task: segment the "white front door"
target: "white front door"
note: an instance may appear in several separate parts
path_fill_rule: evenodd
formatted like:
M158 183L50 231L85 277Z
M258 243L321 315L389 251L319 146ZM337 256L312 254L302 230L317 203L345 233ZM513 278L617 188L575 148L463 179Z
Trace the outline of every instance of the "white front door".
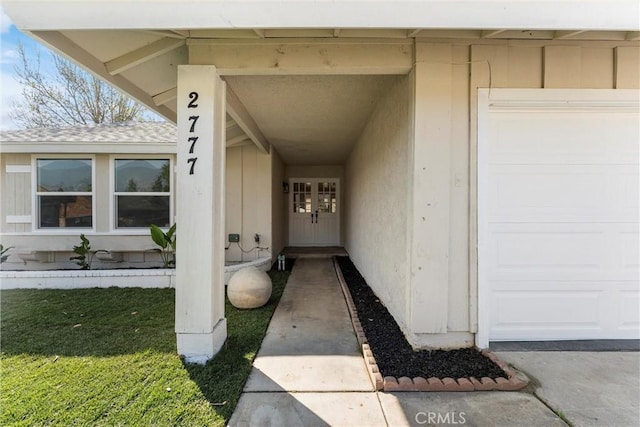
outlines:
M289 246L338 246L340 242L340 216L339 211L340 189L340 183L338 178L291 178L290 183L290 192L289 203L290 223Z

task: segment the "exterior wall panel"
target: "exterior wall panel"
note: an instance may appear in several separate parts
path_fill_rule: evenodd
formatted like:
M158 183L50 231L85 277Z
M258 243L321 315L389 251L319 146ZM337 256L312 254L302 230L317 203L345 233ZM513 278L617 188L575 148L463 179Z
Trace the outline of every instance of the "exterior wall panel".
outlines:
M271 175L271 250L272 258L275 258L282 250L285 246L287 241L287 233L288 229L286 216L288 199L287 195L283 193L282 182L285 181L285 167L280 157L274 147L271 147L271 162L272 164Z
M1 159L1 171L2 177L0 178L1 198L2 207L0 209L2 231L11 233L20 232L27 232L31 230L31 223L7 221L7 217L23 217L31 215L31 173L19 172L15 172L7 170L7 166L21 166L31 169L31 157L27 154L2 154Z
M345 246L354 263L374 291L381 299L404 331L410 331L407 315L409 273L407 231L407 198L409 190L408 162L409 158L409 107L413 88L411 79L407 76L398 78L381 98L348 159L345 167L344 192L347 196L345 204Z

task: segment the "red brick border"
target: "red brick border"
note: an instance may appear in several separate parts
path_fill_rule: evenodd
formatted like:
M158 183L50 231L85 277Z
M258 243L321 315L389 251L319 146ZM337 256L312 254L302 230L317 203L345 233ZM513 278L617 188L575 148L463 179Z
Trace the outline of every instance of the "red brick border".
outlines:
M333 258L334 267L346 301L354 330L363 355L367 371L375 390L388 392L393 391L482 391L490 390L509 391L520 390L528 385L529 379L523 374L499 359L496 354L486 350L482 350L482 354L490 359L504 371L505 376L494 379L484 377L479 379L474 377L466 378L445 378L441 379L433 377L426 379L422 377L411 378L407 377L394 377L390 376L382 377L361 325L355 305L335 256Z

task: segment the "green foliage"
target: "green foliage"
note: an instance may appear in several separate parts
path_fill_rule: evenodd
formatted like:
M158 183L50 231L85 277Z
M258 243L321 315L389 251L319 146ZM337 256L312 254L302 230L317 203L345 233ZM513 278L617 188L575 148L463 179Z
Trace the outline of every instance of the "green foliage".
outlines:
M288 277L287 272L270 272L273 283L273 294L268 304L256 310L237 310L226 301L228 338L220 353L206 365L184 365L177 354L174 329L175 295L173 289L142 289L4 290L0 295L2 310L0 339L2 375L0 383L0 425L83 425L226 426L234 410L251 368L252 362L258 350Z
M81 241L80 245L74 246L72 251L77 255L69 258L72 260L76 260L76 264L80 266L82 270L89 270L91 266L92 256L90 249L90 242L83 233L80 236Z
M4 262L8 259L9 255L5 253L7 253L13 247L10 247L4 248L2 244L0 244L0 264Z
M161 173L157 176L152 185L152 191L157 192L170 192L170 170L169 163L167 163L162 165L161 169Z
M73 247L73 252L77 255L69 258L72 260L76 260L76 264L80 266L82 270L90 270L93 258L97 252L109 252L105 250L101 250L91 251L90 242L88 238L82 233L80 236L81 241L79 245Z
M138 190L137 182L136 182L134 178L130 178L128 182L127 183L125 191L128 192L137 192Z
M164 268L175 267L176 238L175 234L176 230L176 224L173 224L166 233L161 228L154 224L151 224L150 229L151 237L155 244L160 247L159 251L163 261Z

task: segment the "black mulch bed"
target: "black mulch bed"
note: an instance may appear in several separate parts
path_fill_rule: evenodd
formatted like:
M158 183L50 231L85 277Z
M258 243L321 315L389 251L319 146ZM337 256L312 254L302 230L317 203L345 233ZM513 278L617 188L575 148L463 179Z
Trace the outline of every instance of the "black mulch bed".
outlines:
M451 350L425 350L415 351L407 341L404 335L387 309L379 300L355 267L349 257L342 256L336 258L350 292L366 337L379 369L382 376L437 378L466 378L473 377L477 378L488 377L494 379L500 377L506 377L504 371L475 348L470 348Z

